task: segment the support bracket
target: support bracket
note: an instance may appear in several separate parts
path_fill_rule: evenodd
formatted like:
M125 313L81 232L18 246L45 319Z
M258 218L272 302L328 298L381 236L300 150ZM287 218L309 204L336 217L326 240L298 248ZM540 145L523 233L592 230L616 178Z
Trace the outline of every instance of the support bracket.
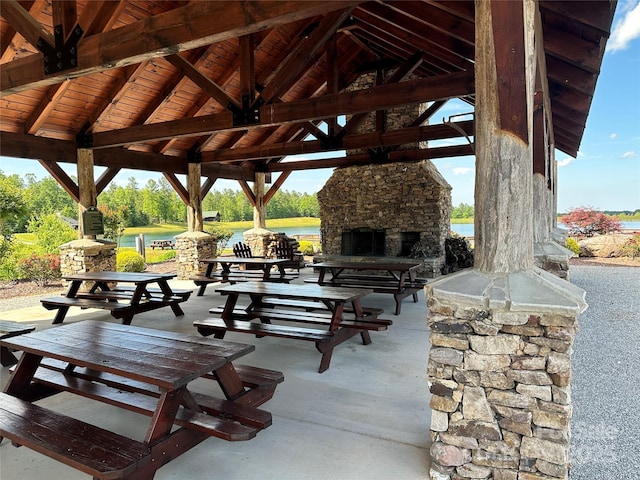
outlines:
M86 122L76 136L76 144L78 148L83 148L88 149L93 148L93 134L87 132L90 127L91 126L89 122Z
M44 71L45 75L53 74L62 71L75 68L77 67L77 45L84 33L80 25L76 25L68 37L66 42L64 41L62 24L54 27L54 37L55 43L54 47L41 37L39 39L36 46L44 55Z
M254 125L260 123L260 106L250 106L250 98L247 96L243 96L242 101L242 107L240 108L232 104L228 104L228 109L232 112L233 118L233 125L234 127L250 125Z

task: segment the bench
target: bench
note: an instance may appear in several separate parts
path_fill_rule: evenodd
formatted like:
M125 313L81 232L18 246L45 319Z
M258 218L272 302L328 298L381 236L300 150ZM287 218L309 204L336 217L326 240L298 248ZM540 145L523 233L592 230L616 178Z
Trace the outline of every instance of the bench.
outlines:
M79 307L83 309L93 308L98 309L109 310L114 318L118 319L122 319L123 324L129 325L134 315L140 313L152 310L168 304L176 315L182 315L183 313L179 305L180 302L184 301L184 297L179 295L168 297L162 296L156 297L154 296L142 299L140 303L134 306L127 303L121 303L117 302L118 299L125 300L130 300L132 296L123 292L111 292L107 291L98 293L82 293L75 297L68 297L64 296L56 297L50 297L39 299L43 306L48 310L59 309L53 321L54 324L61 323L70 307Z
M101 428L49 410L1 392L0 395L0 437L6 437L16 445L22 445L92 476L95 480L127 479L152 459L150 447L145 444Z
M181 297L184 301L188 300L190 296L193 292L193 290L181 289L172 289L172 294L175 296ZM113 288L112 289L113 292L121 292L133 294L135 290L135 286L125 285L120 285ZM146 289L152 296L163 296L163 293L161 289L156 287L150 287Z
M200 334L204 336L214 335L216 338L223 339L227 331L253 334L259 337L269 336L314 342L316 348L322 355L319 370L320 374L329 368L334 347L355 335L360 334L363 344L367 345L372 342L368 331L373 330L377 331L386 330L391 321L378 319L376 322L346 321L341 322L339 329L334 331L323 329L310 328L306 325L294 325L272 324L270 320L275 319L301 323L321 323L326 325L326 320L309 316L301 316L301 311L277 312L271 311L269 316L264 316L260 319L269 323L258 323L246 320L246 312L243 320L232 320L226 321L221 318L213 317L193 322Z
M35 326L12 321L0 320L0 339L10 338L11 337L28 333L35 330ZM3 367L7 367L16 364L18 360L12 352L6 346L0 346L0 362Z
M153 249L159 248L163 250L166 249L174 249L175 247L175 243L171 241L167 240L154 240L156 241L152 241L149 245L150 248Z
M401 311L401 300L409 296L413 296L414 303L418 301L417 292L421 291L425 286L425 282L419 281L406 281L401 289L397 280L379 276L349 275L347 276L342 276L336 279L332 279L323 283L324 285L341 287L370 289L377 293L392 294L396 303L395 315L399 315ZM318 278L305 278L304 283L318 283Z
M288 261L283 264L285 268L294 269L298 271L304 266L304 258L302 253L298 249L299 245L297 241L291 243L286 240L280 240L273 249L275 258L282 259L287 259Z
M72 374L67 373L65 363L50 359L44 359L34 378L35 382L56 392L66 391L150 416L154 413L160 393L146 383L76 366ZM175 419L175 424L230 441L248 440L255 437L257 432L271 425L272 418L269 412L253 407L251 402L240 403L216 398L195 392L190 393L205 413L192 412L181 407ZM279 372L253 367L245 367L237 366L235 371L242 372L243 385L257 385L256 390L265 390L259 394L261 403L268 400L274 393L276 385L284 380L284 376ZM207 378L216 378L211 373Z

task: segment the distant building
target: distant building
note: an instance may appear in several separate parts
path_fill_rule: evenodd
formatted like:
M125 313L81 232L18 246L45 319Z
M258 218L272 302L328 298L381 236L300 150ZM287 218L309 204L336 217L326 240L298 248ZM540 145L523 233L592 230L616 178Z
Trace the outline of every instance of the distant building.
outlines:
M216 222L220 222L220 215L219 211L203 211L203 221Z

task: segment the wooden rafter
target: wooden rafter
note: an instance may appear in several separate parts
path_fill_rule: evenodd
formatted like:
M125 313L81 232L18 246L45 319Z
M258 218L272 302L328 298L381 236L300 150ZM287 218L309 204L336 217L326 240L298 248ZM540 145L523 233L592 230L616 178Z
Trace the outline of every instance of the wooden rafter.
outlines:
M311 0L303 2L292 1L274 2L266 1L250 2L194 2L169 12L84 39L78 47L78 68L46 76L39 67L42 62L39 55L11 62L0 73L2 96L32 88L58 83L66 78L87 75L113 68L114 61L122 66L168 55L177 51L190 49L255 32L297 19L331 12L360 2L340 1L320 1ZM3 3L3 17L32 43L42 36L53 45L53 37L20 6L13 0L7 0L8 9ZM182 22L176 22L175 18L180 18Z
M412 80L398 84L377 86L363 91L342 93L307 99L289 103L283 103L263 106L259 124L251 126L234 126L230 113L223 113L149 125L145 125L94 134L93 141L94 148L112 147L134 143L183 136L191 136L225 130L230 131L326 118L343 114L347 115L368 112L374 109L384 109L399 105L452 98L473 93L473 72L461 72L434 78Z

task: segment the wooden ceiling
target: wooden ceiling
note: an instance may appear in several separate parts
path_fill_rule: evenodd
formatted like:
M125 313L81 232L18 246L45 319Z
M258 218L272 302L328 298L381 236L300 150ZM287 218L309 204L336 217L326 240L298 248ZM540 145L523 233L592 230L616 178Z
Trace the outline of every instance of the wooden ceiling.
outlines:
M60 182L66 179L57 162L76 163L77 147L94 149L94 164L109 167L100 181L104 187L122 167L163 172L168 179L187 172L188 162L200 162L205 177L252 180L255 172L279 172L377 162L406 161L473 154L471 147L464 139L453 146L399 150L400 145L473 135L473 121L458 122L456 129L428 119L449 99L460 98L474 108L474 1L464 1L236 1L64 0L2 1L0 27L0 155L39 160ZM614 12L615 0L567 2L539 1L556 148L575 156L581 141ZM426 112L398 130L358 133L356 128L366 114L416 102L431 102ZM369 89L354 92L345 90L362 72L396 72ZM343 158L330 158L332 151L361 147L369 152ZM286 155L319 153L318 159L280 162ZM348 115L347 125L337 119Z

